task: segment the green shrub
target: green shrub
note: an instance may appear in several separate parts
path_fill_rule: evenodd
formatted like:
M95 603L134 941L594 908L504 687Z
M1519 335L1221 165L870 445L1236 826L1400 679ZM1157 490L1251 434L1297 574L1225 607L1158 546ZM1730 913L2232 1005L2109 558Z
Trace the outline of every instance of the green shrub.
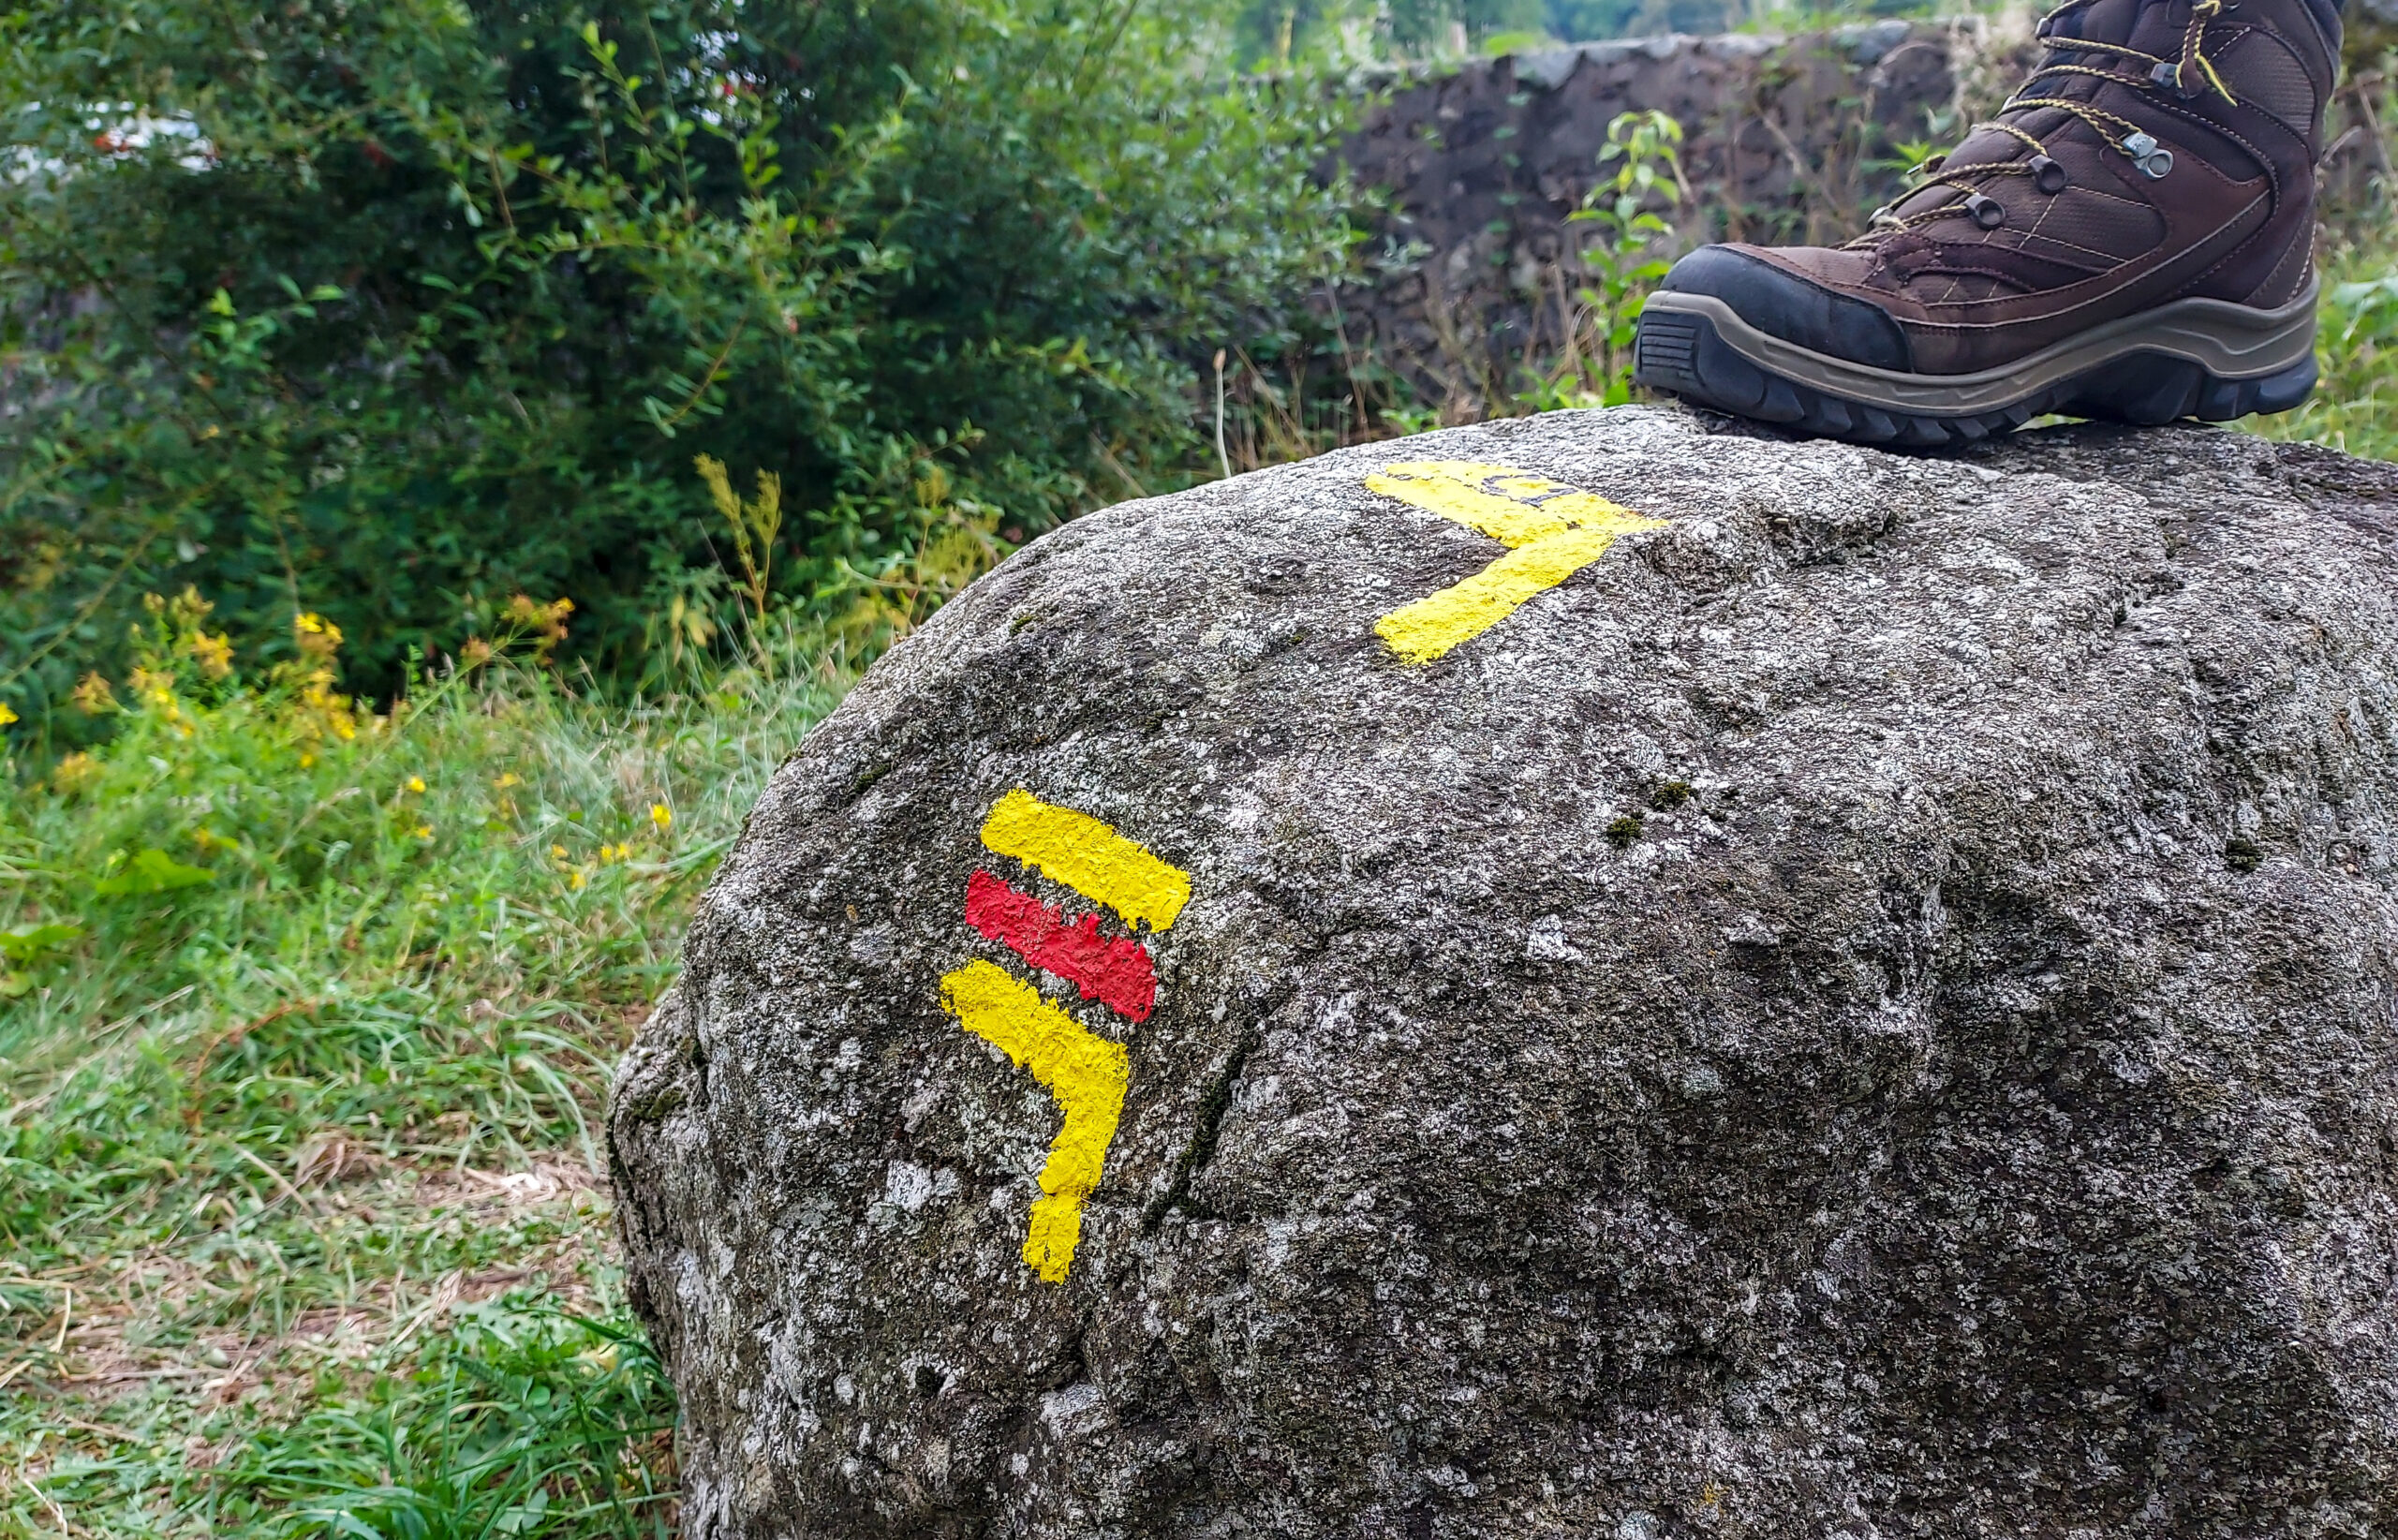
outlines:
M278 6L235 17L192 0L99 9L52 1L0 20L0 97L11 175L0 181L0 289L18 406L0 425L0 692L29 718L52 711L86 668L119 661L135 596L198 585L244 649L283 649L289 615L314 610L344 628L360 685L387 694L416 653L453 648L519 591L570 595L580 607L575 650L602 674L629 672L670 609L719 627L735 607L694 457L778 477L789 507L777 590L803 599L897 560L936 471L950 501L1016 540L1088 505L1186 479L1198 461L1190 359L1273 331L1348 249L1342 198L1308 175L1339 113L1310 90L1194 76L1200 18L1119 0L991 0L770 7L711 0Z

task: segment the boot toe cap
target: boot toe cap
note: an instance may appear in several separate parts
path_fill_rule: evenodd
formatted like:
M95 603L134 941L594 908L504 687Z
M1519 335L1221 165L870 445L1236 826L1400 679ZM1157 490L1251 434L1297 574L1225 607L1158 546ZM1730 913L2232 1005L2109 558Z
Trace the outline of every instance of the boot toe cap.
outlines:
M1663 290L1708 295L1721 300L1750 325L1771 335L1816 352L1876 368L1911 371L1911 352L1905 333L1890 315L1870 303L1828 289L1787 269L1737 246L1719 244L1700 247L1678 260L1660 284Z

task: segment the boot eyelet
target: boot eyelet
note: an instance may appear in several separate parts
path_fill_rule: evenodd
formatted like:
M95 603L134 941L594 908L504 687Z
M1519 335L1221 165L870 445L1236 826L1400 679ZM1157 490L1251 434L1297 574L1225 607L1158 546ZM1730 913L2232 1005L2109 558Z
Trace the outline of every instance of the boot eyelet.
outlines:
M2121 147L2141 172L2153 179L2162 179L2170 172L2175 159L2170 151L2161 148L2153 137L2142 131L2127 137Z
M2003 225L2006 216L2005 207L1995 200L1976 192L1966 199L1963 207L1976 225L1984 230L1992 230Z
M2067 186L2069 179L2062 165L2047 155L2035 155L2027 163L2033 176L2035 185L2041 193L2052 196L2062 192Z
M2181 65L2175 61L2160 61L2152 68L2151 79L2153 82L2169 91L2179 98L2188 100L2197 93L2185 84Z

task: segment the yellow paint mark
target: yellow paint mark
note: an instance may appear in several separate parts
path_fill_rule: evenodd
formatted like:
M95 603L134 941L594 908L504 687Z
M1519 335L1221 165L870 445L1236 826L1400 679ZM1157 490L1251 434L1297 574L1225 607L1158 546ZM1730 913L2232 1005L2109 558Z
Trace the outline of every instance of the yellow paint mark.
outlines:
M993 807L980 832L984 843L995 852L1019 859L1089 898L1117 911L1131 926L1146 923L1158 931L1170 927L1191 896L1190 876L1090 816L1044 802L1021 788L1011 791Z
M1481 573L1382 617L1376 630L1404 661L1427 664L1499 623L1526 600L1557 585L1601 556L1621 534L1665 526L1665 520L1644 517L1605 497L1502 466L1473 462L1424 462L1394 465L1365 480L1366 486L1500 540L1512 550Z
M1529 599L1557 585L1605 553L1617 537L1612 530L1570 529L1509 552L1476 575L1382 617L1375 629L1400 658L1410 662L1428 663L1495 625Z
M1079 1235L1083 1204L1103 1179L1104 1158L1117 1128L1128 1088L1128 1055L1124 1045L1093 1035L1032 987L991 962L976 959L942 979L942 1002L966 1029L1001 1048L1018 1067L1027 1068L1060 1105L1065 1118L1038 1178L1044 1194L1032 1204L1022 1258L1045 1281L1061 1282L1066 1279Z

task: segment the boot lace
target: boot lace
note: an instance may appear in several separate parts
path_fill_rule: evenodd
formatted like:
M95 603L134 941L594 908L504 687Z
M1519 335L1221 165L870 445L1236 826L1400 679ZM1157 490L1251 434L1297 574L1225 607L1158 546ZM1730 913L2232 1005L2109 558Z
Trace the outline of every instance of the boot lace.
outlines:
M1933 155L1910 171L1911 183L1894 202L1903 202L1932 186L1950 186L1961 196L1903 217L1889 204L1873 212L1866 233L1847 244L1854 249L1898 231L1966 212L1986 228L1995 228L1997 220L1985 221L1982 204L2004 217L1996 203L1979 191L1984 179L1994 176L2033 176L2045 193L2064 190L2064 173L2041 139L2004 118L2021 111L2042 109L2057 110L2081 122L2154 180L2171 170L2173 155L2136 123L2092 104L2051 95L2035 94L2034 88L2053 76L2087 76L2146 92L2169 90L2185 98L2212 90L2231 105L2238 100L2202 48L2206 28L2224 9L2224 0L2195 0L2177 57L2166 58L2120 44L2052 35L2057 20L2089 6L2094 0L2065 0L2042 22L2037 37L2050 55L2000 108L1997 120L1973 123L1966 137L1986 128L2012 137L2031 151L2031 159L1952 165L1945 155ZM2139 71L2059 61L2058 55L2098 54L2131 65Z

